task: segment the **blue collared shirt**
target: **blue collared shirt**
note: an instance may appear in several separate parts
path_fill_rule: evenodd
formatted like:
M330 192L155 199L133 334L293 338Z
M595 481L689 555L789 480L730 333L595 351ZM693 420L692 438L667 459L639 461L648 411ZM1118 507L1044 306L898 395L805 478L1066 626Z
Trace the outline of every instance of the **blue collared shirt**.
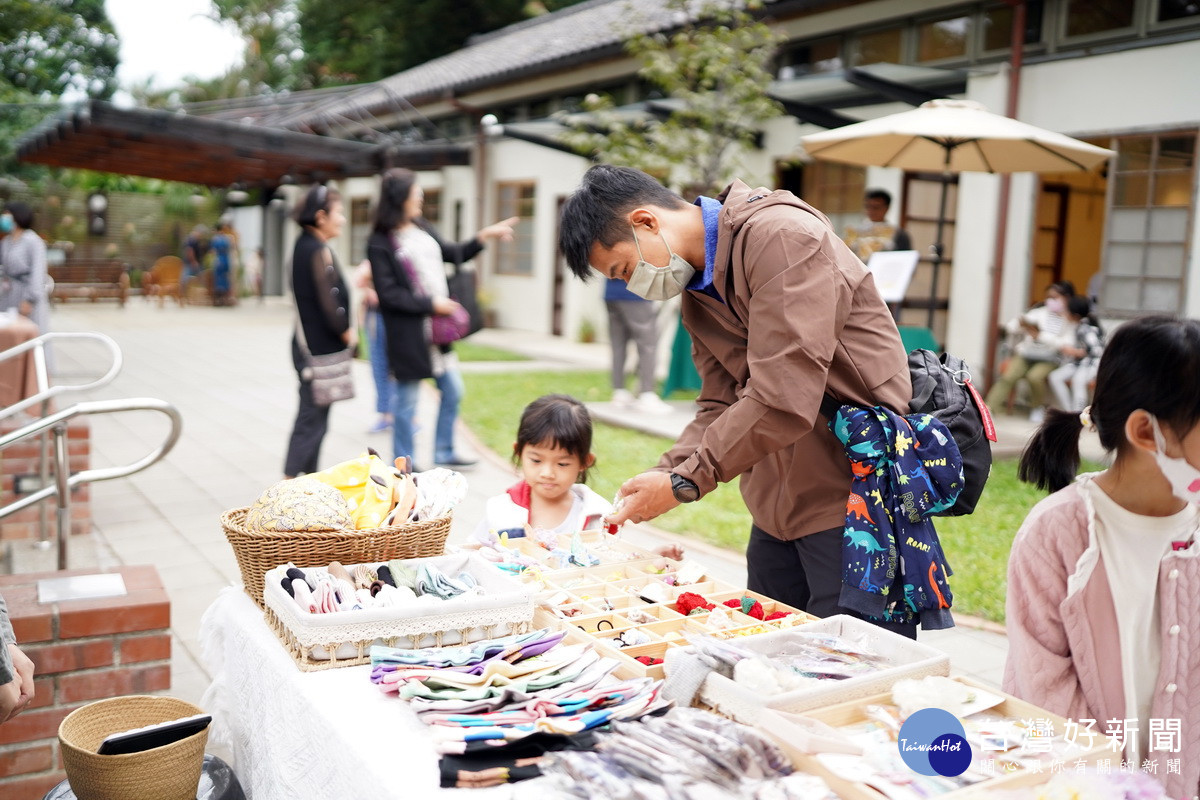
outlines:
M697 271L685 288L689 290L703 292L724 303L720 295L713 285L713 279L719 228L719 216L723 205L715 199L703 196L699 196L694 204L699 206L701 210L705 232L705 263L702 271Z

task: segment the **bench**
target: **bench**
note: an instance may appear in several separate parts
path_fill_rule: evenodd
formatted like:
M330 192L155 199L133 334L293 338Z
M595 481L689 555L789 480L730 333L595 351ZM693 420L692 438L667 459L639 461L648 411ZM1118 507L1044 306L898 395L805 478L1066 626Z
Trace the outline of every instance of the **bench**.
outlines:
M130 283L126 265L119 261L95 259L97 260L74 260L67 263L48 267L49 274L55 284L51 294L51 301L55 302L73 298L85 298L93 302L101 298L116 299L123 308L128 295Z

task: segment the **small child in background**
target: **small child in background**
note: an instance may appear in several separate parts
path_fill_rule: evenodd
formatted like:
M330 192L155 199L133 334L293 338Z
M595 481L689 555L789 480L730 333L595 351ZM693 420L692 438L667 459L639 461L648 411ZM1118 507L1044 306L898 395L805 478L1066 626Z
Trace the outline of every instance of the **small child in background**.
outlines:
M513 451L514 462L520 467L522 479L503 494L491 498L486 502L485 515L472 536L480 542L492 542L500 532L507 532L510 538L524 536L526 526L551 533L572 533L600 528L602 518L611 512L611 503L585 485L588 470L596 461L591 449L593 431L591 417L584 403L565 394L545 395L527 405L522 414ZM659 548L657 554L679 560L684 551L676 544Z
M1170 770L1168 760L1179 758L1156 745L1155 723L1172 719L1193 735L1181 747L1193 754L1200 721L1200 615L1196 610L1200 587L1200 412L1200 321L1147 316L1127 322L1114 332L1099 363L1093 404L1081 414L1051 409L1021 457L1019 477L1055 492L1034 507L1014 539L1008 566L1007 609L1008 654L1003 690L1069 719L1123 723L1124 759L1160 777L1171 797L1200 795L1200 759L1184 758L1180 769ZM1078 438L1085 425L1094 425L1104 449L1116 453L1111 468L1074 478L1080 462Z
M1047 380L1054 393L1059 408L1076 413L1081 412L1087 404L1090 384L1095 376L1104 347L1103 332L1098 322L1091 314L1092 308L1091 301L1086 296L1076 295L1069 299L1067 306L1068 325L1074 327L1074 343L1060 348L1063 364L1050 373Z

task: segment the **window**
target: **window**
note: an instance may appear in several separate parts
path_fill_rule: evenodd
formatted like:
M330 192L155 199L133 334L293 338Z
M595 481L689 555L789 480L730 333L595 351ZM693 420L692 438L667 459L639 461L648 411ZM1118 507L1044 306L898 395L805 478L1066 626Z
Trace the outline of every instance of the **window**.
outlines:
M1127 0L1067 0L1066 9L1065 37L1085 36L1129 28L1134 25L1134 3Z
M440 188L427 188L423 190L424 196L422 211L422 216L428 221L436 226L441 222L441 204L442 192Z
M1155 22L1165 22L1200 17L1200 3L1196 0L1157 0Z
M350 256L351 262L356 263L366 256L367 241L372 230L374 221L371 210L371 200L364 198L353 198L350 202Z
M963 58L967 55L972 19L969 15L923 23L918 26L918 45L917 62L923 62L954 58Z
M1119 138L1116 143L1117 157L1113 174L1112 207L1108 222L1102 305L1114 313L1179 312L1183 295L1188 235L1191 225L1192 188L1195 181L1196 136L1193 132Z
M851 61L852 66L861 66L877 63L903 63L903 31L900 27L868 33L861 34L853 41Z
M863 204L866 170L862 167L823 161L814 161L804 165L801 179L803 190L799 193L807 202L820 209L828 216L835 230L840 236L849 225L860 222L864 215Z
M514 228L513 242L496 242L496 272L500 274L519 275L533 275L533 222L535 191L535 184L531 182L502 182L497 185L497 218L502 219L516 216L521 218Z
M1013 8L1007 5L986 9L983 13L982 21L983 33L983 51L1007 50L1011 46L1013 17ZM1044 3L1039 0L1032 0L1026 4L1026 22L1023 42L1027 45L1040 42L1042 38L1042 24Z
M794 76L825 73L839 71L844 67L841 55L841 37L828 38L802 44L794 48L787 54L786 61L787 65L792 67Z

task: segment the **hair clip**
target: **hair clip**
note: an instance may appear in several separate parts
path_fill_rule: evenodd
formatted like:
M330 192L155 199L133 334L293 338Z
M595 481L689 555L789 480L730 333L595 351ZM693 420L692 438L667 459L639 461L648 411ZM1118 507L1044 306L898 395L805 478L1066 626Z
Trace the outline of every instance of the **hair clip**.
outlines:
M1086 429L1095 430L1095 427L1091 415L1091 405L1088 405L1080 412L1079 417L1082 427Z

